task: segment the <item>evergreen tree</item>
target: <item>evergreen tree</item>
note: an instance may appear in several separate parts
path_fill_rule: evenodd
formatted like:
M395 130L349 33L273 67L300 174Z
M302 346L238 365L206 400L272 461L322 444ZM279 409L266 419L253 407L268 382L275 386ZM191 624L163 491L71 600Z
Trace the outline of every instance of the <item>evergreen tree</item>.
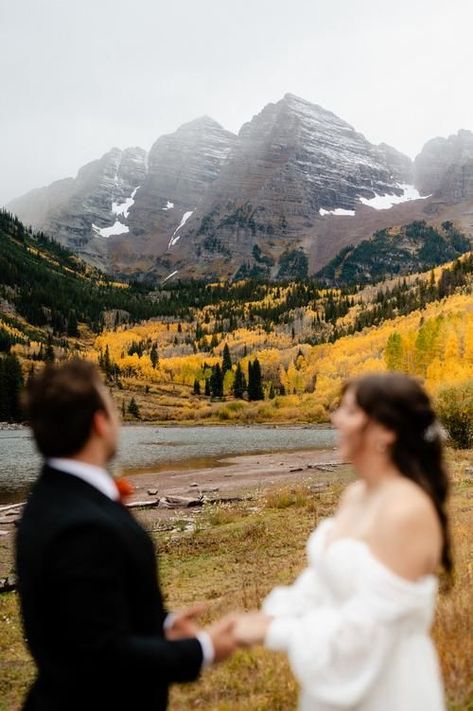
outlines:
M67 322L67 335L71 337L78 337L79 335L77 318L74 310L70 310Z
M210 377L207 377L205 380L205 396L211 396Z
M103 358L103 370L108 380L111 377L112 373L112 363L111 361L109 347L107 343L105 350L105 352Z
M244 374L239 362L236 367L235 376L233 384L233 394L235 398L243 399L246 388L246 382Z
M210 377L210 387L211 393L213 397L223 397L223 373L219 363L216 363L212 368L212 373Z
M20 363L17 357L13 354L9 354L4 357L0 358L0 421L21 421L20 394L24 383L22 371Z
M44 355L44 361L47 363L54 363L55 361L55 357L54 348L53 348L51 336L48 336L47 344L46 347Z
M253 368L253 364L249 359L248 364L248 383L247 387L248 399L251 401L255 399L254 396L254 389Z
M264 393L263 389L262 376L260 364L256 357L253 364L254 391L254 400L264 400Z
M232 369L232 362L230 353L229 348L227 343L225 343L223 351L222 370L224 375L227 371L228 371Z
M264 400L264 395L260 363L256 357L253 363L249 362L248 367L248 399L251 401Z
M139 407L134 397L132 397L128 406L127 411L129 414L138 419L140 418L140 412Z
M193 391L194 395L199 395L201 394L201 390L200 383L198 379L196 379L194 380Z
M156 343L154 343L151 349L150 354L150 358L152 366L155 370L159 361L159 357L157 348Z

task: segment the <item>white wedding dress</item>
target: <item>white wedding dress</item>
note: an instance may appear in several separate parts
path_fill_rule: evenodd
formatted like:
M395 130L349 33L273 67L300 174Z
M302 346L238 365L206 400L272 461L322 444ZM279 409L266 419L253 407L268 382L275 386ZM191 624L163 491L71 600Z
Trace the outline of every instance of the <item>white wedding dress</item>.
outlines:
M326 517L311 535L307 543L308 566L291 586L275 588L264 601L263 612L276 617L270 626L265 642L268 648L285 652L288 656L292 670L301 687L300 711L336 711L343 709L362 711L444 711L443 688L435 650L429 635L436 600L438 581L433 574L412 583L394 573L374 556L366 542L348 536L326 544L326 534L335 519Z

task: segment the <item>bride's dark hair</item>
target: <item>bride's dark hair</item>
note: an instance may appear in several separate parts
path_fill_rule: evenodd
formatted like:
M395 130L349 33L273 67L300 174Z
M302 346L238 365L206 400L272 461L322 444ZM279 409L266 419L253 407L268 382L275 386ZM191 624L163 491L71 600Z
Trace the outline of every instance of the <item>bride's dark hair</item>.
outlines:
M446 505L449 489L449 482L443 456L442 427L438 421L429 397L421 385L415 378L397 372L364 375L348 381L343 386L342 394L349 390L353 389L357 404L369 417L395 432L396 438L390 449L391 459L402 474L418 484L431 498L439 518L443 534L442 564L448 575L452 573L453 565Z

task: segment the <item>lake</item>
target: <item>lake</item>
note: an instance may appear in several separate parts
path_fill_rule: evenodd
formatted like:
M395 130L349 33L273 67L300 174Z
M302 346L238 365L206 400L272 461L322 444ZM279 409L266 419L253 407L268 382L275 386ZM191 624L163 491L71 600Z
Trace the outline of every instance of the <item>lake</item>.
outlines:
M122 426L119 451L116 463L125 473L150 470L196 468L218 464L218 459L233 455L291 450L332 449L336 443L334 430L328 426L226 426L162 427L151 425ZM41 461L27 428L15 430L0 430L0 503L9 503L23 499L38 473Z

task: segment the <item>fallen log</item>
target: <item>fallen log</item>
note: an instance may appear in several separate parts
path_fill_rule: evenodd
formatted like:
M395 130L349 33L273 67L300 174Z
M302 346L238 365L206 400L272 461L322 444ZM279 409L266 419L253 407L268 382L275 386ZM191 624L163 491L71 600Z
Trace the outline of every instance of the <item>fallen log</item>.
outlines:
M17 580L15 574L10 575L0 579L0 594L3 593L13 591L17 588Z
M249 495L244 497L237 496L227 497L209 498L204 501L207 503L215 504L220 503L224 504L229 503L236 503L246 501L250 501L254 499L254 496Z
M159 498L155 499L138 501L133 501L126 504L126 508L149 508L158 506L160 502Z
M320 462L312 464L307 465L307 468L311 468L330 467L345 465L347 465L351 462L345 461L329 461L327 462Z
M11 510L23 507L25 504L25 502L22 502L18 503L5 506L0 507L0 513L4 513Z
M0 525L5 525L14 524L18 521L20 520L21 516L17 515L19 516L11 516L7 518L5 517L0 518Z
M189 508L193 507L202 506L204 502L202 497L194 498L185 497L177 496L166 496L162 497L159 503L159 507L164 508Z

